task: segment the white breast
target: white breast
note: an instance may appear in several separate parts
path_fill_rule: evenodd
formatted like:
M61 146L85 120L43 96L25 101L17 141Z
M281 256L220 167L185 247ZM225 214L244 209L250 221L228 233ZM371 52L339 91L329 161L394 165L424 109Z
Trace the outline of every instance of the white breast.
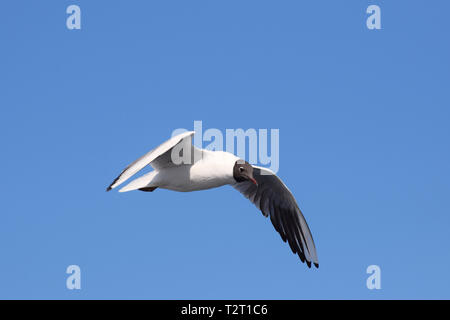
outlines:
M233 168L235 163L239 158L230 153L221 151L213 151L203 150L203 157L192 165L181 165L163 169L158 172L156 183L162 188L184 192L208 189L234 183L233 172Z

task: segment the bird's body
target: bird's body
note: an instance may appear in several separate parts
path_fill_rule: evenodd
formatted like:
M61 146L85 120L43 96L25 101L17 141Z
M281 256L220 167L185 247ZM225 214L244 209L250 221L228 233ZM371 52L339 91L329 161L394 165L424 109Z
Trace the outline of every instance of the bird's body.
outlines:
M168 165L160 167L156 166L155 170L135 180L120 190L120 192L124 192L144 188L149 188L156 187L173 191L186 192L202 190L214 188L234 183L233 172L233 167L235 163L239 158L229 152L219 151L202 150L195 148L194 150L199 159L188 164Z
M301 260L311 266L311 261L318 268L317 255L313 239L308 226L292 194L282 181L269 169L250 165L229 152L198 149L191 144L191 138L194 132L187 132L172 138L129 165L113 182L107 189L109 191L125 181L149 164L154 170L134 180L118 191L123 192L135 190L150 191L160 188L183 192L195 191L215 188L225 185L231 185L257 206L266 217L270 217L272 223L284 241L288 242L293 252L297 254Z

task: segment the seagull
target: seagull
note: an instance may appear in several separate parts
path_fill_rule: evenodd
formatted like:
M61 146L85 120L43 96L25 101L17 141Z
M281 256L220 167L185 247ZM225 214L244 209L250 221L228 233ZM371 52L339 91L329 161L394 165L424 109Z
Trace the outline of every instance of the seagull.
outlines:
M229 152L200 149L192 145L192 137L196 132L188 131L175 136L128 165L108 187L107 192L117 187L149 164L154 170L132 181L120 189L119 192L126 192L136 190L147 192L152 192L158 188L182 192L187 192L215 188L226 185L230 185L240 192L254 204L262 213L265 217L269 217L275 229L280 235L283 241L288 243L293 253L297 255L310 269L312 263L317 269L319 265L316 249L312 235L305 219L292 193L277 175L269 169L252 165Z

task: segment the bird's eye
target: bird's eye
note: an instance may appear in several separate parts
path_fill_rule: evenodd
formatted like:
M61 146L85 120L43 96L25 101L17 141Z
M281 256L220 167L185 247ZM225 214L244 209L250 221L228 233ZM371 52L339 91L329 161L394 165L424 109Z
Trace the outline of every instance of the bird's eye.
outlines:
M245 168L241 167L239 168L240 172L243 172L245 170L243 169Z

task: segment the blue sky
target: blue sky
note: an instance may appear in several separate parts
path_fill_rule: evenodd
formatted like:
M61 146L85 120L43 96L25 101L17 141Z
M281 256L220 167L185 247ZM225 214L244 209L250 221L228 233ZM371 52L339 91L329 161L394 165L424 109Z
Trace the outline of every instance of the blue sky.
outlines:
M449 298L450 191L449 108L450 54L448 14L450 7L448 1L283 1L8 1L3 2L0 14L1 63L0 82L0 127L2 176L0 213L0 298L115 299L370 299ZM276 128L280 130L280 169L278 173L295 195L315 237L321 266L319 270L307 269L281 240L271 225L252 204L230 187L193 193L178 193L160 189L152 193L105 193L105 188L128 163L168 138L175 128L193 129L193 120L203 120L203 128ZM381 7L382 30L367 30L365 9L372 3ZM66 7L72 4L81 6L82 30L66 29ZM82 290L66 289L66 267L73 264L80 265ZM381 267L381 290L366 289L366 267L373 264Z

